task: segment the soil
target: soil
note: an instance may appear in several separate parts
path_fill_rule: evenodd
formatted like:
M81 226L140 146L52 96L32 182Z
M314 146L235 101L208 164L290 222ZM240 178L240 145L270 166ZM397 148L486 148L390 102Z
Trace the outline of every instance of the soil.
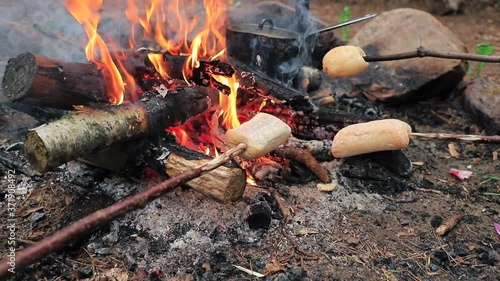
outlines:
M179 189L106 227L76 241L65 250L47 257L24 272L15 275L15 280L128 280L174 280L252 280L259 279L235 268L236 265L262 273L267 269L271 272L264 280L500 280L500 237L492 223L500 223L500 167L498 146L425 141L415 140L404 152L413 163L413 172L408 176L400 176L362 157L322 163L337 178L337 189L330 193L319 192L315 182L301 184L273 183L268 186L249 187L242 200L233 204L223 205L206 198L189 189ZM16 242L19 247L26 247L87 214L146 188L161 179L151 174L119 175L78 162L72 162L53 172L38 176L23 164L21 141L26 129L39 123L25 114L3 106L1 113L2 157L10 159L11 165L0 165L3 186L7 186L14 169L16 185L28 187L28 192L18 194ZM363 100L358 100L360 109L377 106L382 116L402 119L420 131L482 134L481 125L474 123L461 106L459 91L455 91L446 97L395 107L375 105ZM486 42L500 47L500 10L495 2L477 9L468 3L465 13L436 17L449 28L473 51L476 44ZM351 18L370 12L381 12L402 6L426 9L419 1L339 1L311 0L311 13L328 23L337 22L340 12L347 2L351 9ZM270 229L250 229L243 218L245 209L256 201L267 201L274 212ZM443 236L436 234L437 226L455 214L461 217L456 226ZM482 76L500 83L500 64L486 64ZM462 181L449 174L450 168L473 171L473 176ZM3 238L8 211L4 203L0 212ZM11 129L8 119L18 120L23 126ZM0 246L0 253L9 252L5 241ZM350 29L353 35L361 26L356 24ZM43 112L57 117L58 112ZM498 47L494 55L500 55Z

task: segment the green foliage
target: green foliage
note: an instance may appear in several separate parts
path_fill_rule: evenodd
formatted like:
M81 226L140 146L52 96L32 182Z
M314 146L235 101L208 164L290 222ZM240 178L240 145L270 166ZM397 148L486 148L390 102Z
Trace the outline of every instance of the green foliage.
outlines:
M478 43L480 44L476 44L475 49L476 54L489 56L493 54L494 48L492 44ZM486 62L479 62L477 66L476 75L476 77L479 77L484 67L485 63Z
M349 20L350 18L350 12L351 10L349 6L345 6L341 14L340 22L345 22ZM348 26L341 28L341 30L342 38L346 41L350 40L349 39L349 30L350 30Z

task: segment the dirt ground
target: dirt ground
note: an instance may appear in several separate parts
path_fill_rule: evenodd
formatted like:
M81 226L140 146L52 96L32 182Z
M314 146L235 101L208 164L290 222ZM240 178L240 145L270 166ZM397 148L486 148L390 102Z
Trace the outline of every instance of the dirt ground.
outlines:
M491 145L450 144L445 142L413 141L405 152L414 165L413 173L406 177L395 175L382 167L360 158L323 163L337 178L339 185L336 191L329 193L318 192L315 182L293 185L278 183L270 187L249 188L240 202L225 206L207 199L191 190L180 189L109 226L77 241L62 252L49 256L23 273L16 274L14 280L128 280L175 280L447 280L500 280L500 237L492 225L500 222L500 174L499 147ZM29 194L19 194L17 243L24 248L77 219L128 195L139 191L159 180L141 175L121 176L77 162L73 162L56 171L41 176L32 174L27 167L17 167L15 183L29 187ZM458 93L452 93L448 98L424 101L404 106L392 107L378 105L383 115L407 121L420 131L482 134L483 130L463 110ZM465 14L436 17L459 36L471 51L477 43L492 43L496 48L494 55L500 55L500 7L492 5L479 8L467 7ZM403 6L427 8L418 1L321 1L311 1L311 12L326 22L333 23L338 21L341 9L347 4L351 6L351 18L371 12L381 12ZM268 230L250 230L242 218L244 210L258 193L272 205L279 201L282 206L273 206L277 214ZM22 138L23 132L2 131L2 138L2 157L18 160L23 158L21 151L11 146ZM461 220L446 236L436 235L436 229L443 221L455 215L461 215ZM486 64L482 76L500 83L500 64ZM449 174L450 168L473 171L473 176L463 182ZM263 273L267 270L271 272L266 278L255 277L236 269L234 264ZM1 186L7 186L12 167L0 164ZM4 205L0 211L1 237L5 236L7 210ZM2 111L2 125L14 116ZM278 213L288 209L289 219L287 223ZM0 243L0 253L7 253L7 243ZM351 35L361 27L351 26ZM361 106L373 106L367 102Z

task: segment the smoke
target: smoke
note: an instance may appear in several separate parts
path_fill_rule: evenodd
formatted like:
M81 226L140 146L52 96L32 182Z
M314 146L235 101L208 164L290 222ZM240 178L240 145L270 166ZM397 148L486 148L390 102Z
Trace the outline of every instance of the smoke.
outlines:
M82 51L82 46L75 42L87 42L79 40L84 33L80 26L67 12L63 5L56 0L41 0L33 1L26 0L22 1L8 1L8 3L0 3L0 10L6 10L0 14L0 57L8 58L13 57L25 52L32 52L41 54L52 58L61 60L82 61L85 57Z

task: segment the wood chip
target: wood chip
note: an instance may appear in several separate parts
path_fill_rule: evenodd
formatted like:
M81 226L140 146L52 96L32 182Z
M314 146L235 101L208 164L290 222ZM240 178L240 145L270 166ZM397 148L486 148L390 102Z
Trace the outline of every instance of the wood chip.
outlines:
M449 152L451 156L458 159L460 157L460 153L456 150L454 143L449 143L448 146Z
M464 215L458 214L456 214L446 219L436 230L436 234L439 234L437 235L442 236L446 234L460 221L463 216Z
M319 191L326 192L331 192L336 190L338 186L337 182L335 181L334 181L330 183L319 183L317 184L317 188Z

